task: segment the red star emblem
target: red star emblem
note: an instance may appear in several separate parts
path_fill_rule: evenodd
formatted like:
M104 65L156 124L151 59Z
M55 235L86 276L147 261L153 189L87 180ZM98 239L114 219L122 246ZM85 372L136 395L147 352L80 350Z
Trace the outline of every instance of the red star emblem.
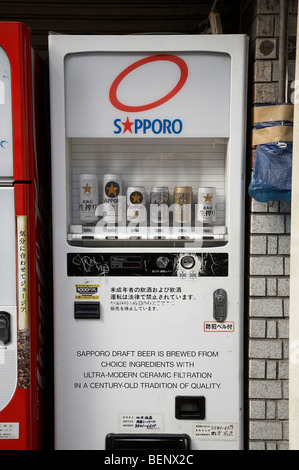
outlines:
M124 127L123 132L124 134L126 131L130 131L128 132L132 133L132 126L134 122L129 121L129 118L127 117L126 121L122 123Z

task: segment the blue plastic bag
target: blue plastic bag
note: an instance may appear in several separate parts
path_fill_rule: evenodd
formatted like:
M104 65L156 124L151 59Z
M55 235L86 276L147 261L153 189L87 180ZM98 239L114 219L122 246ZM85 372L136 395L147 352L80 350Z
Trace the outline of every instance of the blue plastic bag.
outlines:
M250 183L248 191L250 196L259 202L280 201L291 201L292 171L292 156L293 142L274 142L256 146L253 172L252 179ZM292 125L292 123L286 122L275 122L270 123L257 123L256 128L270 127L277 125Z
M254 167L252 179L249 186L249 195L256 200L260 202L279 201L291 201L292 167L292 142L286 142L282 143L273 143L256 146Z

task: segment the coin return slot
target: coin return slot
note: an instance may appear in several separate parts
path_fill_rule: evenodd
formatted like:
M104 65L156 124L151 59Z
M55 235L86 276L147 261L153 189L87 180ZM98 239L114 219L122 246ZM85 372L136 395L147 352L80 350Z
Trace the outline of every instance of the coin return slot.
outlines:
M75 302L74 307L74 315L75 319L96 319L100 318L100 303L98 302Z
M169 451L174 450L186 450L190 449L190 437L185 434L175 435L177 434L152 434L148 435L138 434L110 434L106 436L106 450L114 450L118 451L127 450L165 450Z
M178 419L194 419L199 420L205 419L205 397L201 396L178 396L175 400L175 417Z

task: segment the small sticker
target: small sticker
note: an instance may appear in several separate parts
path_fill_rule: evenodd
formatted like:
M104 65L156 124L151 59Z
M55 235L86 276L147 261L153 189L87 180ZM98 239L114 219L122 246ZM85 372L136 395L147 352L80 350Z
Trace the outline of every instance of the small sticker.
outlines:
M29 272L28 245L29 241L28 234L28 220L27 216L17 216L17 247L18 269L18 326L19 330L29 329Z
M205 321L204 324L204 332L234 332L234 322L223 322L209 321Z
M19 437L19 423L0 423L0 439L18 439Z
M100 285L81 284L79 285L75 285L76 292L75 299L99 299L98 291L100 286Z
M207 440L214 440L229 441L237 439L237 430L238 426L237 423L194 423L193 428L193 434L194 439Z
M164 415L155 413L119 413L119 432L141 432L139 433L158 431L164 431Z

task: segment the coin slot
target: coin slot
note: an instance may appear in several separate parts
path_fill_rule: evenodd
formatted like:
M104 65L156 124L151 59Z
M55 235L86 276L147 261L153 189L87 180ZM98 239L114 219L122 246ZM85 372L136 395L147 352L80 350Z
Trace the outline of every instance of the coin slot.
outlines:
M193 419L200 420L205 419L205 396L177 396L175 399L175 415L176 419Z

